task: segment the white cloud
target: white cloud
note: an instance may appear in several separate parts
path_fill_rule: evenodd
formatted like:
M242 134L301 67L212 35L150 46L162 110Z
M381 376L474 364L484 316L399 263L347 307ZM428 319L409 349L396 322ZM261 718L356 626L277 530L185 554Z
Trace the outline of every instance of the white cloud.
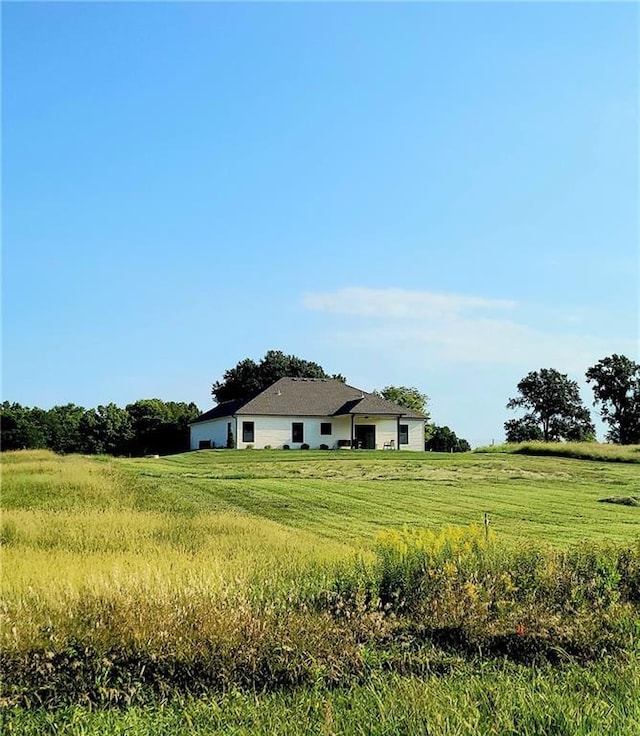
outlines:
M431 318L436 319L451 318L462 312L479 309L511 309L515 307L515 302L511 301L461 295L407 290L391 288L387 289L374 289L351 287L340 289L331 293L312 293L304 295L303 304L308 308L313 310L354 316L413 319Z
M536 325L492 315L493 311L517 311L517 304L513 301L461 295L389 289L345 288L334 292L306 294L302 301L308 309L343 316L339 327L332 332L331 339L362 349L402 351L407 360L430 358L449 363L518 366L532 370L552 366L564 372L583 371L596 360L614 352L633 353L632 341L584 334L577 331L557 331L563 320L559 314L553 332Z
M591 392L581 379L586 369L600 359L615 352L633 356L637 354L637 340L621 322L622 336L614 334L615 320L607 318L596 305L562 310L551 304L532 305L474 296L393 289L372 289L356 287L327 292L305 294L303 305L320 316L308 338L315 348L323 351L322 363L347 376L351 384L371 389L393 384L417 386L431 397L430 406L435 423L447 424L474 446L501 440L503 423L515 415L504 408L508 398L514 395L517 382L527 372L545 367L554 367L580 383L586 403L591 402ZM599 427L595 411L592 415Z

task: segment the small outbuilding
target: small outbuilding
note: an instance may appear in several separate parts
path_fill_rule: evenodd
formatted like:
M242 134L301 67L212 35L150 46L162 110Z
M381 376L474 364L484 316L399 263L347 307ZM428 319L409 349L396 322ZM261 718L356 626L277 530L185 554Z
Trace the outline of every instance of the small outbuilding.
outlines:
M223 402L190 423L190 449L235 447L240 448L311 448L397 449L424 451L425 415L348 385L335 379L301 378L281 378L265 390L248 399Z

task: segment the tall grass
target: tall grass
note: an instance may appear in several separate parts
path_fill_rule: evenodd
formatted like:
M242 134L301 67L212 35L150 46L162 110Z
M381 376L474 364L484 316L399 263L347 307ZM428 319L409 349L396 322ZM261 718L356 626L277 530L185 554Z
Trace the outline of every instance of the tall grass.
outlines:
M501 453L556 457L561 457L604 462L640 463L640 445L618 445L593 442L534 442L495 445L476 448L474 453Z
M135 494L134 487L119 470L116 462L112 459L105 459L101 462L79 456L60 457L47 450L25 450L2 453L1 459L2 483L2 505L4 509L10 508L62 510L73 510L90 509L94 511L119 508L129 508L134 504Z
M607 653L637 653L640 592L640 556L636 548L592 547L564 552L536 547L522 551L506 550L486 540L480 530L450 528L439 533L416 529L385 533L379 539L373 557L360 556L351 562L297 570L294 577L266 574L227 582L183 573L174 579L137 577L121 585L116 578L98 588L58 589L56 597L32 590L6 598L2 612L2 659L6 680L6 695L12 703L55 705L86 701L98 704L147 702L152 699L235 689L268 689L316 684L328 687L366 680L377 670L426 671L448 650L473 658L480 652L524 662L597 659Z

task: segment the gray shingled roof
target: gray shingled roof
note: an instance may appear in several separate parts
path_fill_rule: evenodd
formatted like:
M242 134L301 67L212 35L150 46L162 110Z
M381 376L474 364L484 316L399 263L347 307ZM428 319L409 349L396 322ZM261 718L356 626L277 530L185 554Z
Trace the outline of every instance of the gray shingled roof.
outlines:
M191 422L189 424L197 423L234 415L243 404L245 400L240 400L236 399L220 403L210 410L199 416Z
M193 423L234 415L326 416L350 414L365 415L383 415L425 418L423 414L410 410L370 393L365 392L334 379L294 378L282 378L256 396L244 401L232 401L221 404L197 418Z

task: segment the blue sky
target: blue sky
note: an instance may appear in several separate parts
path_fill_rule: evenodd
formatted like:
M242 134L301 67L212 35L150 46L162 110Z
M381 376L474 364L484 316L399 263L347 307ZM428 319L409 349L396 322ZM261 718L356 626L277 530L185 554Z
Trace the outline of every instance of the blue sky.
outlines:
M614 351L638 359L639 267L638 7L634 4L414 3L4 3L2 9L2 84L3 398L29 405L127 403L143 397L196 402L203 410L211 407L210 384L241 359L278 349L315 361L366 391L394 384L414 385L429 395L432 417L475 445L502 440L507 400L528 371L552 366L582 383L585 368Z

